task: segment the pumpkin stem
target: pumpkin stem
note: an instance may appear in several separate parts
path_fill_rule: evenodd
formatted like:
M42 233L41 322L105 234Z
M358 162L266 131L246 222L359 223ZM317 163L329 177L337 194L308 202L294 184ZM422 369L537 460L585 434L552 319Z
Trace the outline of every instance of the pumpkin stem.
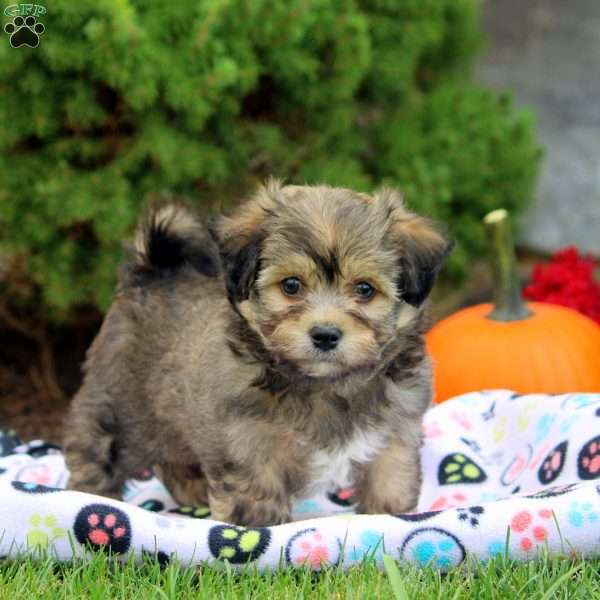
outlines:
M526 319L533 314L522 298L512 234L508 217L508 212L504 209L497 209L487 214L483 220L486 227L492 250L494 271L496 283L495 292L494 308L487 318L498 321L508 322Z

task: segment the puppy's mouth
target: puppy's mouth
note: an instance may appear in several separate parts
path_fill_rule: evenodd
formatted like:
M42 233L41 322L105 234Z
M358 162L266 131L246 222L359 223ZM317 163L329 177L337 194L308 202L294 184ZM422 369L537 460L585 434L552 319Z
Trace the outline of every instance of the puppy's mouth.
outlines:
M342 353L315 351L312 356L303 360L297 361L297 365L301 372L305 374L309 378L321 380L338 380L359 372L363 373L371 370L376 366L372 363L356 364L349 364L339 355Z
M342 360L339 352L335 351L322 351L315 349L312 357L307 359L307 362L313 363L319 363L338 364L341 366L345 365L344 361Z

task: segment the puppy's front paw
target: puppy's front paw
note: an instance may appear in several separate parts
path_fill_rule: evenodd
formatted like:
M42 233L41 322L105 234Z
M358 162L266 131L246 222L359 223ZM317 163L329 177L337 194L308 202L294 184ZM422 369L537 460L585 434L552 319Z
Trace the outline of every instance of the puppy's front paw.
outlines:
M357 510L357 514L396 514L409 513L416 510L416 500L412 498L407 499L397 498L385 498L379 497L375 494L369 496L359 503Z
M291 513L288 509L281 506L281 502L269 499L255 500L254 501L249 498L232 498L225 500L212 497L209 502L211 510L211 518L219 521L242 526L261 527L282 524L291 521Z
M224 522L237 525L258 527L276 525L291 521L291 508L289 500L284 500L280 497L273 497L263 493L242 493L217 491L213 489L209 496L209 503L211 511L211 518Z
M405 445L400 441L395 441L385 449L369 464L364 467L358 491L359 501L358 512L369 514L390 514L410 512L416 508L420 489L420 461L417 447Z

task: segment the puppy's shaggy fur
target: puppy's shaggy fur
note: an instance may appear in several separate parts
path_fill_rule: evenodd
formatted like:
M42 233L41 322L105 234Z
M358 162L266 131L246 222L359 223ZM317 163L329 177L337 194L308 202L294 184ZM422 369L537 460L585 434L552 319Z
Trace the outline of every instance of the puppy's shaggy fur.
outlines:
M419 453L422 414L431 402L431 373L423 342L425 323L424 303L451 245L431 222L408 211L395 191L385 191L371 196L331 187L284 186L272 181L230 216L221 218L210 232L182 207L168 206L156 210L137 232L134 255L122 271L117 297L87 357L85 382L72 403L65 446L71 488L115 496L126 479L152 464L178 502L188 504L209 502L214 519L245 525L277 524L289 520L292 500L329 485L356 485L361 513L406 512L416 505L420 480Z

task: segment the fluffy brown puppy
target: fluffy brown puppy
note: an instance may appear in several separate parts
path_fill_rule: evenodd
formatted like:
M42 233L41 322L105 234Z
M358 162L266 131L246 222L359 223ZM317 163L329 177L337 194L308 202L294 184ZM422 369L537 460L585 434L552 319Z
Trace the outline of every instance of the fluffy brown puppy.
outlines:
M272 181L230 216L217 221L211 235L188 211L171 205L157 210L137 233L134 254L121 275L117 297L88 355L84 384L74 399L66 433L66 460L71 472L70 488L116 496L125 479L153 464L177 501L186 504L209 502L214 519L245 525L277 524L289 520L292 501L324 487L356 485L361 513L405 512L415 507L420 485L419 449L422 416L431 401L431 373L424 347L425 300L451 245L431 222L408 211L397 192L385 191L372 196L324 186L284 186Z

